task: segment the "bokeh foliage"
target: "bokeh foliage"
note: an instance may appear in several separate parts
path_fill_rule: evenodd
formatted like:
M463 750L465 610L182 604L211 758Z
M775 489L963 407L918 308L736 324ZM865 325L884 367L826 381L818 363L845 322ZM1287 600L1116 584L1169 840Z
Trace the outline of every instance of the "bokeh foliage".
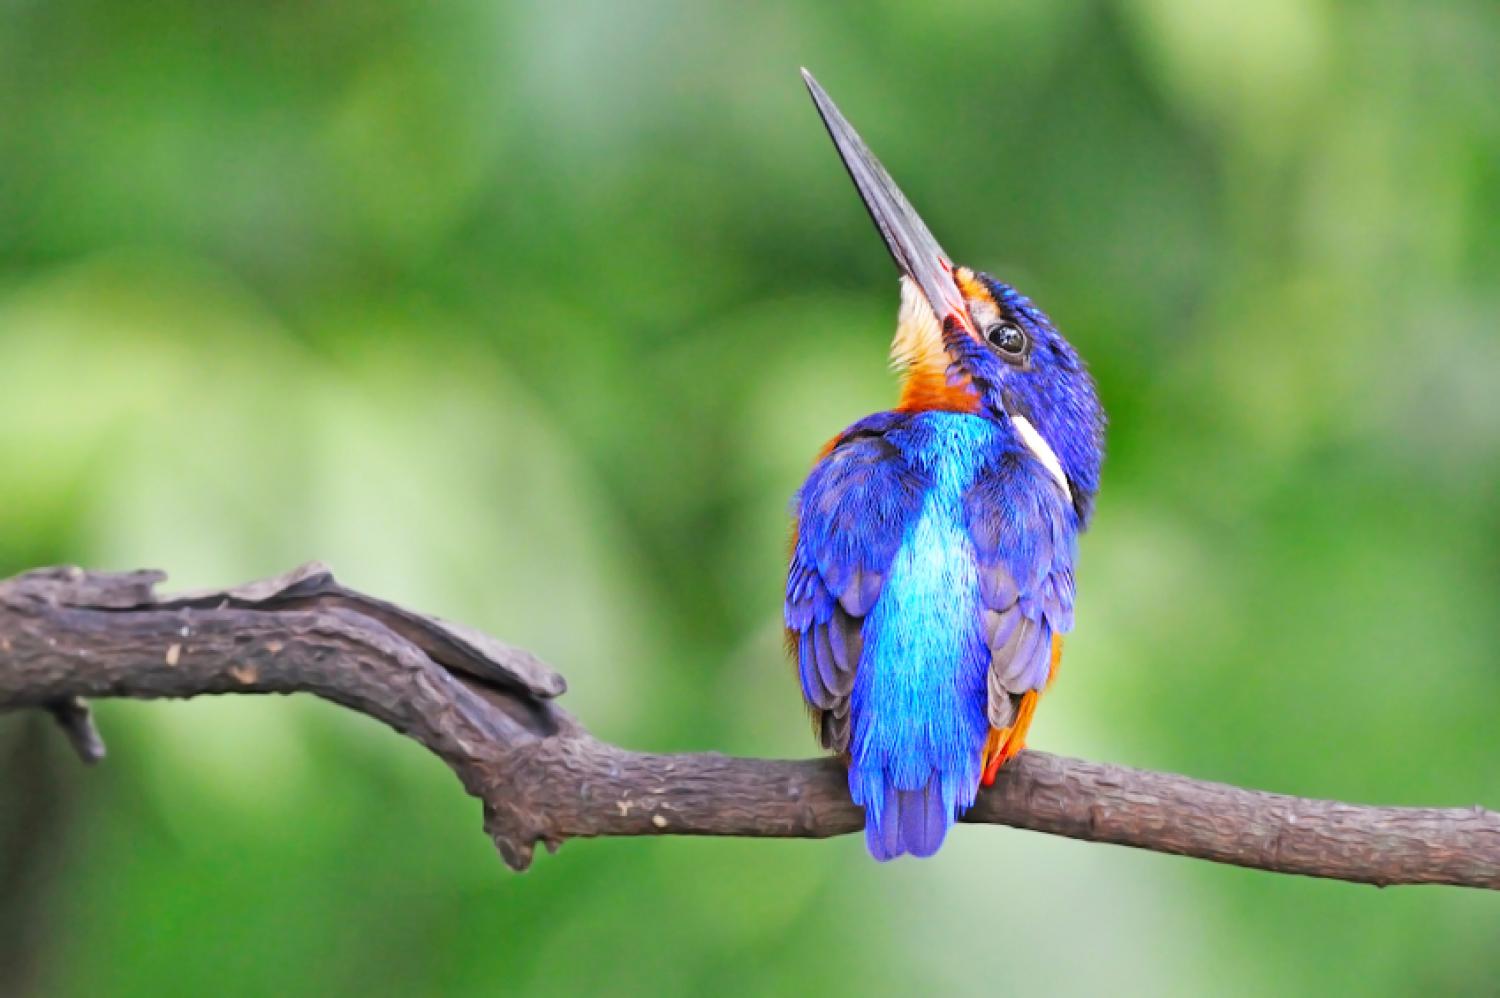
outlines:
M759 4L342 0L313 4L0 0L0 575L51 562L169 568L176 586L229 584L319 556L353 584L528 644L571 677L568 705L602 736L642 748L800 755L812 750L777 633L787 498L823 439L894 396L883 353L896 305L891 270L801 90L797 65L815 69L955 255L1015 282L1048 309L1091 361L1114 423L1097 521L1082 550L1080 625L1032 740L1039 747L1305 794L1401 803L1499 804L1500 327L1500 15L1492 2L1189 2ZM1263 875L995 829L961 829L936 861L875 867L856 838L820 843L665 840L574 842L521 878L506 874L479 832L478 809L420 749L360 719L297 699L102 706L111 761L85 773L17 718L0 719L0 832L11 866L0 985L54 994L911 992L1188 994L1489 992L1499 971L1500 901L1474 892L1366 889Z

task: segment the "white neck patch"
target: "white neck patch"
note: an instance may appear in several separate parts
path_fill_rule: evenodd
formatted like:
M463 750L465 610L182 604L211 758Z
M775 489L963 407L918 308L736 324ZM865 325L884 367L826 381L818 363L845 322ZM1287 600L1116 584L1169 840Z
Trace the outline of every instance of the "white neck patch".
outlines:
M1057 455L1029 420L1019 415L1010 415L1010 420L1021 440L1059 485L1071 505L1073 496Z

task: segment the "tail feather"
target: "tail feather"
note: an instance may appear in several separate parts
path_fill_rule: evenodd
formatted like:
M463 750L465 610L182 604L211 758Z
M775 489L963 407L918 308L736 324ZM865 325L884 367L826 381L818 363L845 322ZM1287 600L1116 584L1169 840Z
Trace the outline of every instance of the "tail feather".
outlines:
M876 860L886 861L905 854L926 858L937 852L954 820L951 809L945 805L938 778L934 776L927 786L918 790L903 790L887 787L878 813L873 810L867 811L866 834L868 850Z
M922 790L910 792L898 792L898 797L901 801L899 822L904 846L911 855L919 857L929 857L938 850L953 819L943 806L942 795L934 781Z
M867 849L876 860L884 862L905 854L900 829L900 791L887 791L878 814L874 809L866 809L866 833Z

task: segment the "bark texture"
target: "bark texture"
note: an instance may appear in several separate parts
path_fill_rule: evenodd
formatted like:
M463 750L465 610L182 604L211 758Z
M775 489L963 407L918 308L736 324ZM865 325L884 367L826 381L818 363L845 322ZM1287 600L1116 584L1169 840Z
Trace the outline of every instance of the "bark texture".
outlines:
M539 842L553 849L570 838L616 835L716 835L823 838L862 829L863 814L849 799L842 767L832 759L793 761L632 752L597 740L555 702L566 686L561 677L529 653L470 630L346 588L315 563L280 577L225 590L158 597L159 572L95 573L73 568L42 569L0 582L0 708L49 710L84 760L103 758L103 746L84 702L98 697L177 698L226 693L309 693L376 718L439 755L483 806L485 828L512 869L526 869ZM1006 767L965 819L1267 870L1373 884L1443 884L1500 889L1500 816L1478 806L1446 809L1366 806L1277 795L1184 777L1027 751Z

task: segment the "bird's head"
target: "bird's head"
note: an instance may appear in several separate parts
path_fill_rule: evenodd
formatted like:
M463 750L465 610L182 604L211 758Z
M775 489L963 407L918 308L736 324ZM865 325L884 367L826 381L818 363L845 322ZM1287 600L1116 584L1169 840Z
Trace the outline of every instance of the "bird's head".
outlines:
M908 410L943 409L968 412L1011 423L1022 441L1065 486L1082 521L1089 519L1103 455L1104 415L1092 380L1079 356L1043 311L1014 288L984 273L953 264L891 178L815 79L805 69L802 73L819 112L869 212L901 271L901 306L891 359L905 373L901 408Z

